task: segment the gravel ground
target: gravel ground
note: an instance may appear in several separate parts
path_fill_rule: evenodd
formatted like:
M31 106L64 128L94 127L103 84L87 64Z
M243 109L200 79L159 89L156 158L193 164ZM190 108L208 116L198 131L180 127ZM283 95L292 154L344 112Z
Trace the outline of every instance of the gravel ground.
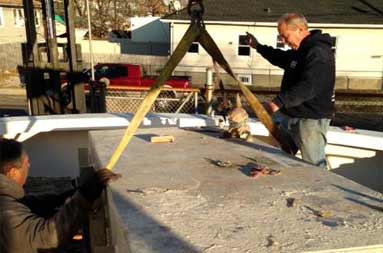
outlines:
M16 88L16 89L21 87L21 82L18 73L14 71L1 71L0 69L0 88Z
M333 126L350 126L354 128L377 131L383 131L383 111L380 113L356 112L346 113L337 113L332 123Z

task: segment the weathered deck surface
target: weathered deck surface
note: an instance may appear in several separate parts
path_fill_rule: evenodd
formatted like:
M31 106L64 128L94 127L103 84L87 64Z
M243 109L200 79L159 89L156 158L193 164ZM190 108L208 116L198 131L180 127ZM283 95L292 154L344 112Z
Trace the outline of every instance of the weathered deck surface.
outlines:
M322 170L281 154L281 152L258 141L247 143L240 140L218 139L218 134L210 131L191 131L174 128L156 128L154 129L141 129L129 144L114 170L124 177L111 185L115 205L129 234L132 252L296 252L358 247L383 244L383 195L333 173ZM93 160L101 166L105 166L125 131L119 130L95 131L90 133ZM279 175L262 177L254 180L248 175L254 164L266 165L271 168L281 170ZM175 143L150 143L151 135L174 135ZM218 160L231 161L234 166L226 168L215 165ZM286 202L287 198L296 198L294 207L287 207ZM320 211L325 216L320 218Z

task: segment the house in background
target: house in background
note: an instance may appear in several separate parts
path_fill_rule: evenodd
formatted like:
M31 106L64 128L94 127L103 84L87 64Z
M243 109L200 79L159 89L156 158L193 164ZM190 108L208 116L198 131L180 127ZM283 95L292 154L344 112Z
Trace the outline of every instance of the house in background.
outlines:
M166 56L169 54L169 25L160 21L160 17L133 17L129 19L130 29L127 34L123 34L121 39L119 38L119 34L111 32L109 36L111 41L119 43L121 48L121 54L151 55Z
M170 52L169 24L167 23L161 22L160 17L147 16L143 17L136 17L128 18L128 23L130 24L129 31L125 32L121 31L114 31L109 34L109 39L120 44L121 50L121 54L150 55L159 56L168 56ZM188 0L162 0L163 4L168 8L169 12L174 11L178 11L188 4Z
M205 12L203 18L207 30L217 44L237 75L243 82L260 87L279 87L280 82L283 71L264 60L255 50L250 48L245 44L244 39L246 32L253 33L260 43L269 45L283 49L288 49L278 40L277 21L282 14L289 12L303 13L308 19L310 29L321 29L333 37L334 44L333 49L336 56L337 78L336 89L382 89L383 63L383 0L377 0L362 1L354 0L282 1L276 0L210 0L204 2ZM194 43L176 69L175 74L191 75L193 85L203 85L206 81L206 68L212 67L212 59L197 42ZM170 51L172 54L190 23L190 18L185 9L177 13L165 17L161 20L170 25ZM225 84L234 83L224 74Z
M23 42L26 40L24 12L23 7L23 0L0 0L0 43L4 43ZM41 10L41 2L34 0L33 3L35 7L35 20L37 32L37 39L43 39L42 13Z

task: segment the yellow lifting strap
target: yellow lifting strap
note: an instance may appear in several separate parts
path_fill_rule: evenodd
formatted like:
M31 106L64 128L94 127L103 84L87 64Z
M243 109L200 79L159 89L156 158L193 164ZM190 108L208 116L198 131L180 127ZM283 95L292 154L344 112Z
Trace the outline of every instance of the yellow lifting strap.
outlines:
M197 38L200 35L201 31L199 24L195 23L190 25L187 31L179 43L169 60L166 64L156 82L152 86L148 93L142 102L125 132L118 146L114 152L106 168L112 170L122 153L134 134L146 115L149 111L160 92L165 83L169 78L175 68L189 49L191 45Z
M241 82L237 79L229 64L225 59L218 47L207 31L203 29L199 38L199 42L204 49L212 56L213 60L217 62L236 82L239 86L242 92L254 113L255 113L257 117L265 126L273 137L280 143L281 147L286 153L293 154L292 149L287 141L282 138L280 130L276 127L267 111L265 110L263 106L251 91Z
M199 41L204 48L221 67L236 81L250 106L257 116L260 121L264 124L271 134L281 145L282 149L288 153L291 153L290 146L284 142L278 128L276 128L269 114L265 110L259 101L245 85L238 80L214 41L200 22L193 22L189 27L165 66L156 82L152 86L148 93L142 102L125 132L118 146L114 152L106 168L112 170L116 164L125 148L131 139L161 91L164 84L190 47L194 41Z

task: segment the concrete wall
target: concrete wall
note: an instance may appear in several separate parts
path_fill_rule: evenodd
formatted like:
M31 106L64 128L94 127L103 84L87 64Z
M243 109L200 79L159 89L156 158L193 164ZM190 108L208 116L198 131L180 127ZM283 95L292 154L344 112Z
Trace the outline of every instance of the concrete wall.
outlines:
M117 55L121 53L120 45L117 43L113 43L106 40L93 40L91 41L92 47L92 52L95 54L112 54ZM89 44L89 40L83 40L77 37L76 42L81 45L82 53L89 53L90 51Z
M0 69L3 70L14 70L16 69L18 65L22 65L22 58L21 43L14 43L0 44Z

